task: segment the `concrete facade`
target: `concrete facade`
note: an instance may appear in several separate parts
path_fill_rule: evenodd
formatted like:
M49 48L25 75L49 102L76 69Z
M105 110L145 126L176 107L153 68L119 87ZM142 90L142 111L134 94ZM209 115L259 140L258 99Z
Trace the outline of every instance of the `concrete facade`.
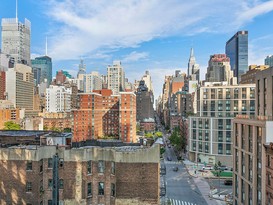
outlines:
M253 117L255 113L255 85L253 84L230 85L223 83L205 83L205 85L197 89L197 116L189 116L189 154L190 160L205 162L209 164L214 164L219 161L223 164L230 166L232 166L232 131L233 133L232 122L233 118L240 114L246 114Z

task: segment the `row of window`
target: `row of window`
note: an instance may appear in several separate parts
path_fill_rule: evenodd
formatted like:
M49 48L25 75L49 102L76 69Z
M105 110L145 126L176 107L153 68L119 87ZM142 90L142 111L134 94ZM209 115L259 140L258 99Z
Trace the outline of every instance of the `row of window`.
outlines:
M103 196L105 193L105 189L104 182L98 182L98 195ZM92 184L90 181L87 185L87 195L88 197L92 197L93 194L91 193L93 193ZM116 192L116 188L115 184L111 183L111 196L115 197Z
M98 172L100 173L104 173L105 169L105 161L99 160L98 163ZM88 174L92 174L92 161L90 160L88 161L87 162L87 172ZM27 161L26 168L27 171L31 171L32 169L32 161ZM52 158L48 158L48 168L53 168L53 160ZM115 174L115 162L111 162L111 174ZM40 172L44 171L43 170L43 160L41 160L40 163ZM60 167L63 167L63 162L64 161L60 160Z

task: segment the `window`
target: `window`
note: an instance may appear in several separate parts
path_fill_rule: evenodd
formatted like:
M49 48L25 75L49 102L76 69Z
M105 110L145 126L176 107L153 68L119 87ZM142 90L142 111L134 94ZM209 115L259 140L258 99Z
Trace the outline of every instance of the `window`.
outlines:
M64 183L63 179L59 179L59 189L63 189L64 187Z
M111 162L111 174L113 174L114 176L115 172L115 162Z
M32 161L27 161L26 171L27 170L28 171L32 170Z
M53 159L52 158L48 158L48 168L53 168Z
M98 186L99 184L98 191L98 195L104 195L104 183L103 182L99 182Z
M87 173L90 174L92 173L92 161L90 160L88 161L87 162Z
M87 184L87 196L92 196L92 183L91 182Z
M52 179L48 179L48 188L52 188L53 186L53 180Z
M104 173L104 167L105 169L104 161L100 160L99 162L98 160L98 172L100 173Z
M115 197L115 184L111 183L111 196Z
M26 192L31 192L32 190L32 182L26 182Z
M40 172L43 172L43 159L41 159L40 162Z

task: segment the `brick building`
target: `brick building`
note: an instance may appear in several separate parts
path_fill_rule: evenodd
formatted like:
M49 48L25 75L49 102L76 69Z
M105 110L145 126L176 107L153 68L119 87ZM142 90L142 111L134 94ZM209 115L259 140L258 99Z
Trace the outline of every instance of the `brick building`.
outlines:
M128 92L120 92L119 95L112 95L112 91L107 89L103 90L96 90L92 93L83 93L78 95L79 97L78 109L73 111L74 119L73 131L74 137L73 141L82 141L101 138L105 137L109 137L113 138L120 139L125 142L136 142L136 97L134 93Z
M67 149L63 147L49 146L34 146L36 147L27 146L15 148L0 148L0 170L1 176L0 205L15 204L29 205L46 204L52 204L53 170L53 161L52 157L56 154L60 157L58 170L59 178L59 196L60 204L71 205L101 204L114 205L122 205L126 204L135 205L152 205L159 204L160 177L159 172L159 146L155 145L149 148L144 148L128 146L124 147L109 148L97 147L86 147Z
M6 89L5 90L6 85L6 79L5 75L6 76L4 71L0 71L0 100L4 100L5 98L5 94L4 96Z
M62 131L67 128L72 129L72 114L71 112L53 113L45 112L47 113L39 113L39 116L43 117L43 126L49 130L51 130L55 128Z
M0 129L4 129L4 126L5 122L10 121L12 121L16 123L20 123L20 109L14 107L13 103L9 102L11 101L4 100L0 100Z

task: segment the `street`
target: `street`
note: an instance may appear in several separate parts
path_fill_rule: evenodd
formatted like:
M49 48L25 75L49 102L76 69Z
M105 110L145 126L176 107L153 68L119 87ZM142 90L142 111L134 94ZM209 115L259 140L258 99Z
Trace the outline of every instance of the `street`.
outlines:
M172 205L207 205L199 190L196 186L192 178L187 172L186 168L185 167L182 163L177 161L175 154L172 147L170 148L169 149L166 145L166 151L164 155L164 160L166 168L166 197L170 200ZM178 171L173 171L173 167L178 167ZM167 159L169 156L172 160L173 161L168 161Z
M221 191L221 194L228 194L232 193L232 185L225 185L224 183L225 179L220 179L220 190L219 189L219 179L206 179L206 180L209 184L212 189L214 188L219 190L220 193Z

